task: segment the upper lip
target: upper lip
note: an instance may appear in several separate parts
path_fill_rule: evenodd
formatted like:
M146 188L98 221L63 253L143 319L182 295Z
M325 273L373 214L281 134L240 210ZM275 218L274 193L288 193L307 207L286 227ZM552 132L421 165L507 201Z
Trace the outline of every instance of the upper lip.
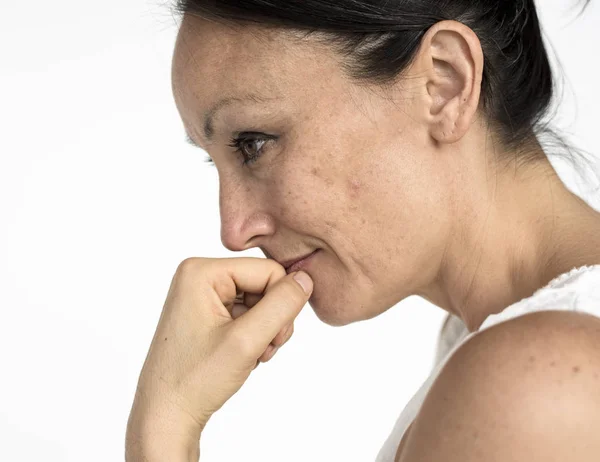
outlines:
M287 269L295 263L313 254L316 250L304 255L303 256L288 260L282 261L277 260L279 263Z

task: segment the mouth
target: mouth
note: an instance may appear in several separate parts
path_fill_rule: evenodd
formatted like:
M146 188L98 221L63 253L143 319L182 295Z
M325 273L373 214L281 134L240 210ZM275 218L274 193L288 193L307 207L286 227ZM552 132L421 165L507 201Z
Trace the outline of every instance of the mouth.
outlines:
M297 271L305 267L312 259L315 254L319 252L320 248L311 253L302 257L298 258L294 260L290 260L281 263L285 268L287 274Z

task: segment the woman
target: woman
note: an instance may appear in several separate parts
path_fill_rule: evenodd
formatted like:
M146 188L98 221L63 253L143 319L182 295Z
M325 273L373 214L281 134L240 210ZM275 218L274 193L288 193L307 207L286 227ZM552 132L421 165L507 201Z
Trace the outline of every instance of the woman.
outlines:
M127 460L198 460L200 434L212 415L236 392L259 363L268 361L293 333L293 321L307 300L321 321L339 326L377 316L410 295L419 295L450 313L440 340L437 367L400 416L377 461L598 461L600 444L596 436L600 423L600 292L600 214L566 188L550 164L538 140L552 95L553 81L533 2L476 0L336 1L299 0L282 2L181 0L176 7L184 15L173 58L173 93L189 139L210 154L219 176L222 243L235 252L259 246L268 258L187 259L177 268L139 383L128 423Z

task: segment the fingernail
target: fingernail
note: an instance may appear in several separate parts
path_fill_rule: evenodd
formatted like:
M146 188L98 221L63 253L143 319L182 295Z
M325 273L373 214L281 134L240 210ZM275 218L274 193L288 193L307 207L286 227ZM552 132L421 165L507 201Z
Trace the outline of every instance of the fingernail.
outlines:
M301 285L303 289L306 294L310 294L313 288L313 282L309 275L304 272L300 271L299 271L294 274L293 278Z

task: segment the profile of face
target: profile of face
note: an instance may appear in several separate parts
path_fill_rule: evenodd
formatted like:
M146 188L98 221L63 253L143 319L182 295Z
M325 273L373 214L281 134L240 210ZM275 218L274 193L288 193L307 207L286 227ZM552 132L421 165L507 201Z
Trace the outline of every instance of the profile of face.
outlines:
M330 325L340 326L377 316L401 300L422 290L435 279L449 235L453 232L463 159L451 149L440 150L446 134L440 118L447 118L445 106L453 97L452 79L438 87L420 74L427 61L419 59L398 83L385 88L360 84L345 73L338 55L327 45L281 29L254 26L234 27L187 15L180 28L173 59L172 78L175 101L187 134L213 158L220 187L221 240L226 248L236 252L259 246L266 256L281 261L294 260L318 250L304 270L314 279L314 290L309 302L319 319ZM452 55L453 39L449 34L446 49ZM473 103L476 107L479 94L471 88ZM215 106L208 123L205 117Z

